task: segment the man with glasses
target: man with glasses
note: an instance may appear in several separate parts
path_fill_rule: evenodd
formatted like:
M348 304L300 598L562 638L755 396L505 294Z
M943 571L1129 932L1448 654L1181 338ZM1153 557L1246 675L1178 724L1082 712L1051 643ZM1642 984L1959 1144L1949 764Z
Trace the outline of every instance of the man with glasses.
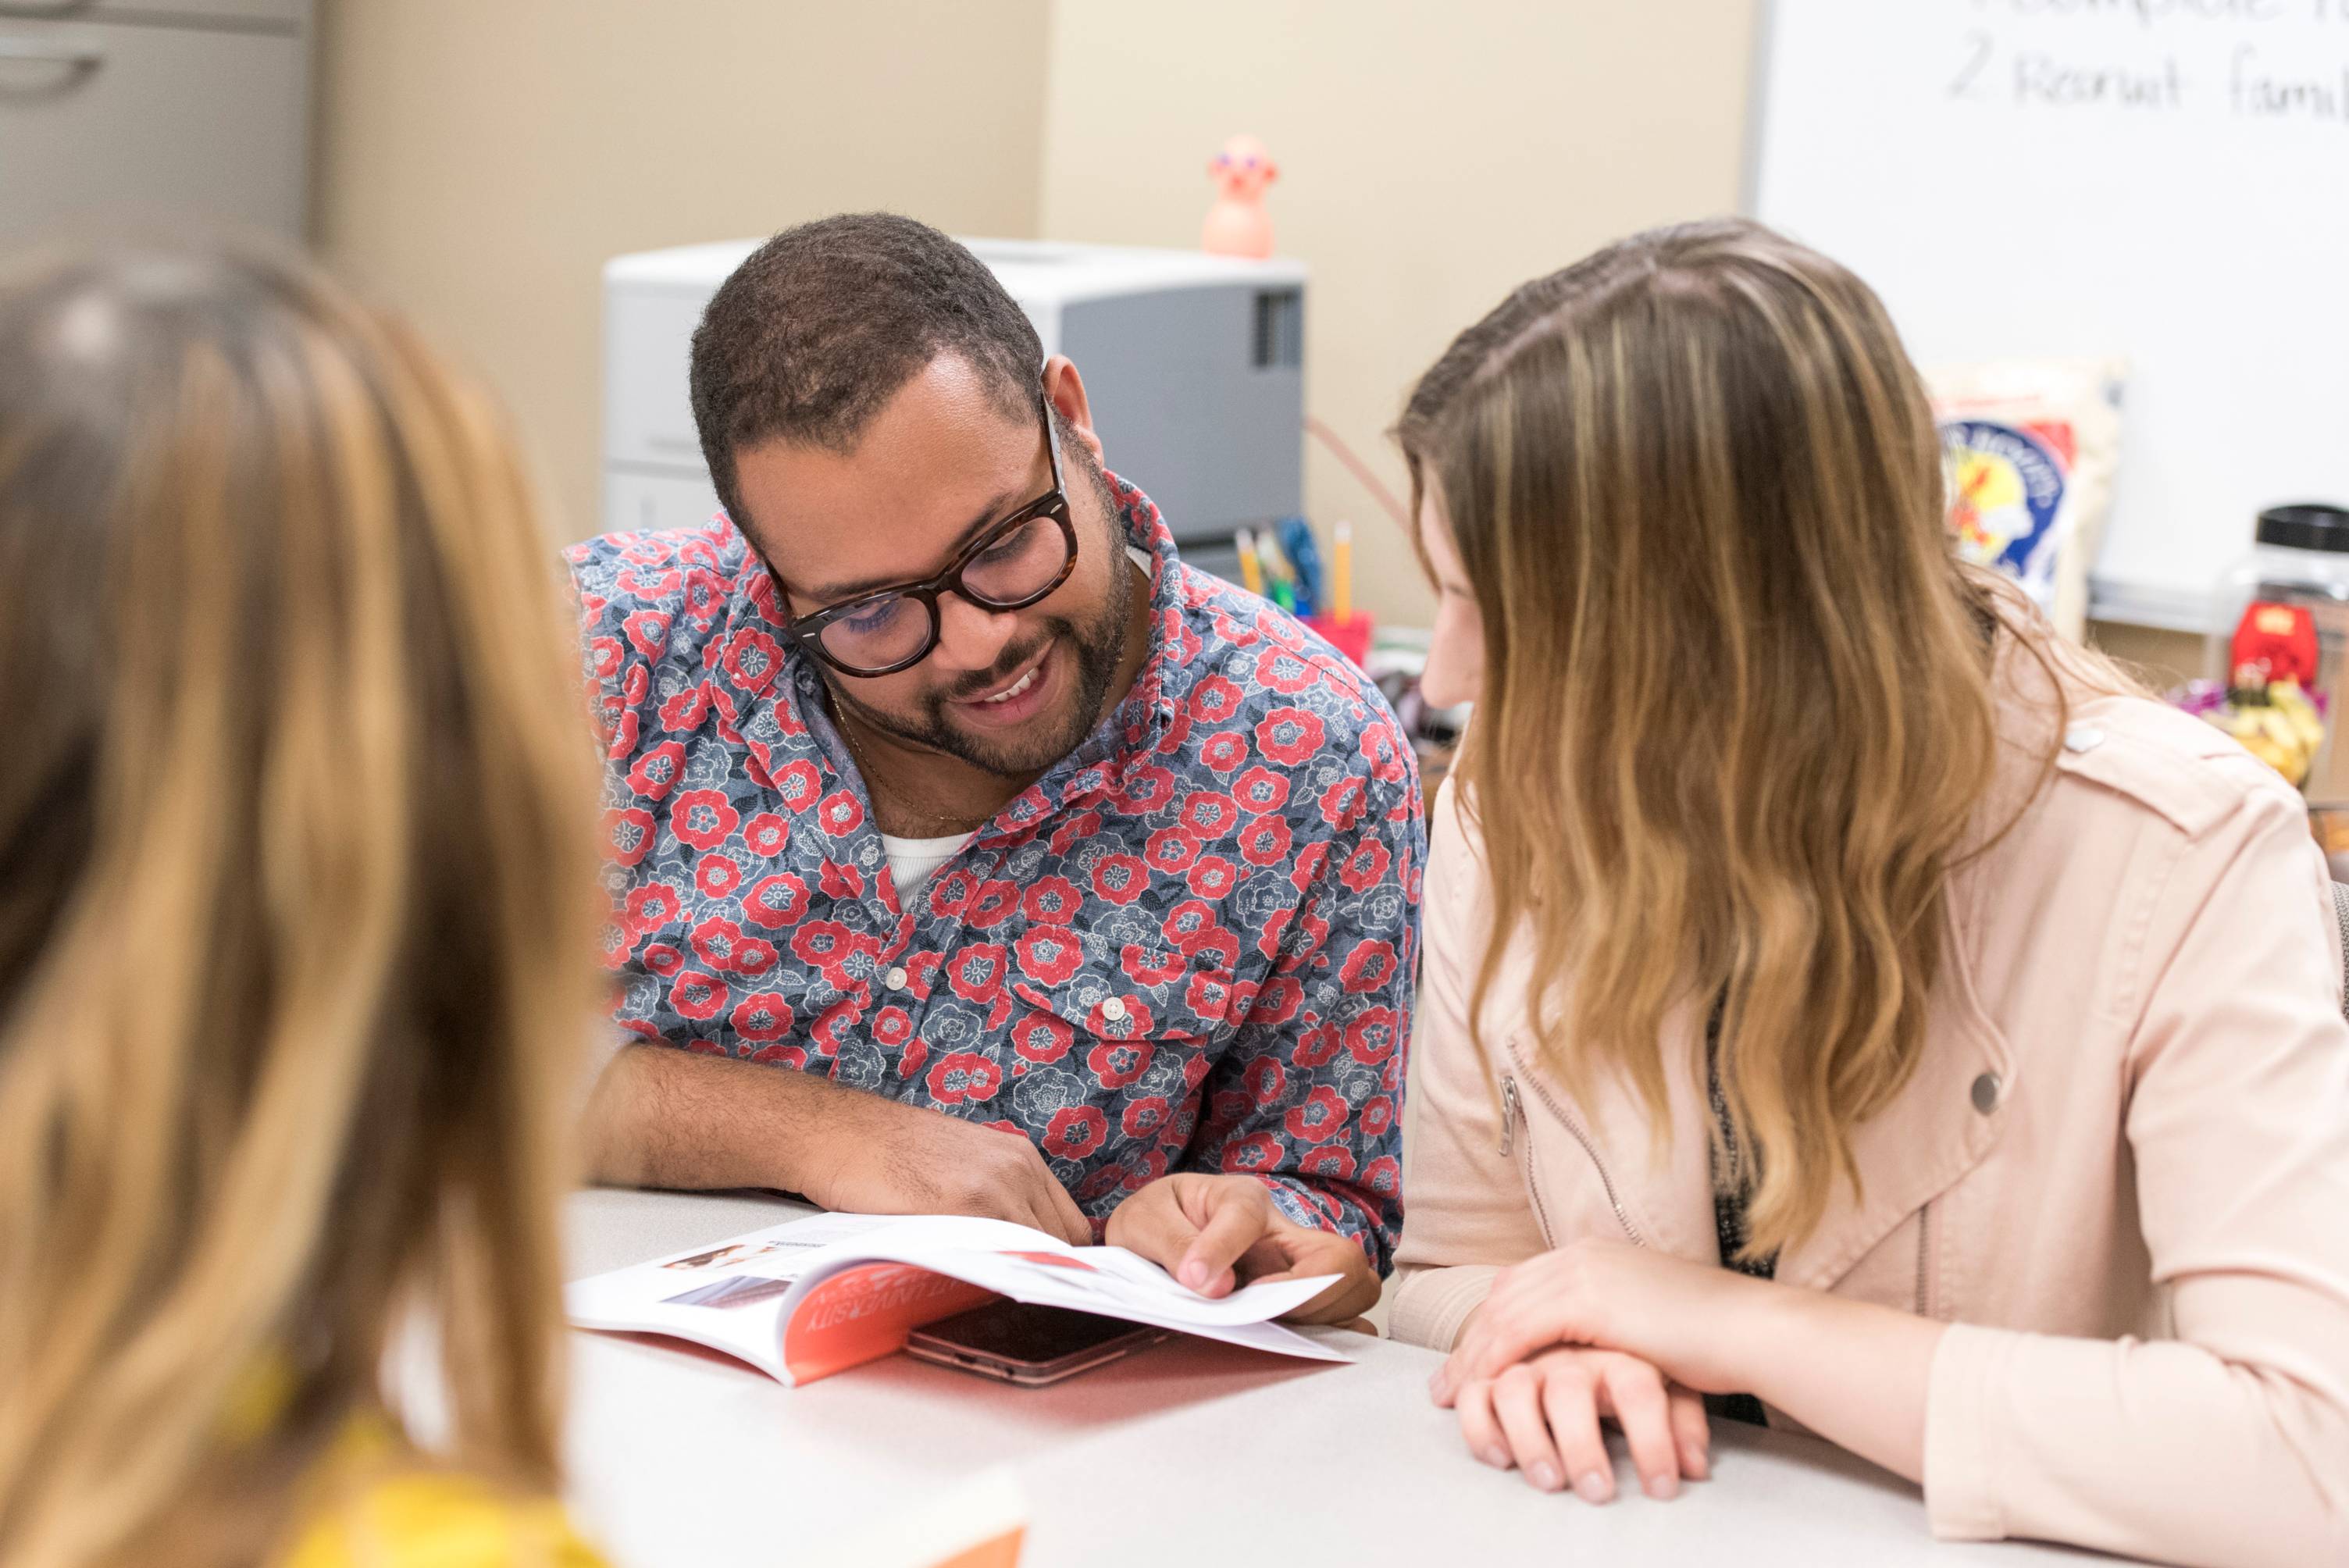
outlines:
M1184 566L1149 500L1105 470L1078 367L1053 356L986 266L944 235L905 218L861 214L809 223L770 240L714 295L694 340L690 379L699 438L726 513L696 531L605 536L570 553L605 734L617 1021L635 1040L603 1072L587 1119L592 1160L602 1180L674 1188L774 1187L854 1212L975 1212L1133 1247L1207 1293L1294 1272L1343 1276L1299 1315L1342 1321L1374 1301L1401 1218L1398 1134L1424 827L1412 755L1375 688L1339 655L1265 602Z

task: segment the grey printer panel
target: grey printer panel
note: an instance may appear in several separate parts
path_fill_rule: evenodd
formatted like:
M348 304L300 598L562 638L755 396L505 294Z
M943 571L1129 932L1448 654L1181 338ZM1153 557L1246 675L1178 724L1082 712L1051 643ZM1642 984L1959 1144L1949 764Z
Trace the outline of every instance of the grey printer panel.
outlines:
M1061 346L1083 377L1109 468L1149 493L1179 541L1204 541L1302 511L1302 288L1216 284L1069 302L1061 309Z

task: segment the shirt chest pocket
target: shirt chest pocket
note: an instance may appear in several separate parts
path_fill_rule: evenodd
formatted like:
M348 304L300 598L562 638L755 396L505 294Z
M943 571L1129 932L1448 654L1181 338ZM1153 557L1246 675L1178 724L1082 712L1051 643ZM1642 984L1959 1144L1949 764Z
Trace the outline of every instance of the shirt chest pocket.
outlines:
M1242 983L1210 955L1186 955L1172 948L1127 944L1062 970L1059 964L1042 965L1044 979L1027 972L1025 965L1011 976L1009 989L1015 1004L1010 1039L1016 1059L1031 1066L1074 1061L1109 1090L1126 1090L1172 1060L1201 1057L1226 1033L1236 1008L1246 1002ZM1032 930L1021 942L1051 946L1055 940ZM1056 939L1076 949L1077 938L1066 934Z

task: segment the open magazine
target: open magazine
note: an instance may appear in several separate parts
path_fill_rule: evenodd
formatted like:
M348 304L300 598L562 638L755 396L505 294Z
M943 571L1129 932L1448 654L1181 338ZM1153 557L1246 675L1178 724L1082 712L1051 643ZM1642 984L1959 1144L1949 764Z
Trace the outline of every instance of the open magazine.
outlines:
M701 1344L751 1364L790 1386L807 1382L895 1353L915 1328L1003 1295L1026 1304L1066 1307L1286 1356L1334 1362L1350 1358L1270 1321L1318 1295L1339 1275L1256 1284L1214 1300L1195 1295L1157 1265L1122 1247L1072 1247L1040 1231L1006 1222L968 1217L822 1214L747 1233L725 1243L580 1280L566 1287L566 1313L577 1327L662 1335Z

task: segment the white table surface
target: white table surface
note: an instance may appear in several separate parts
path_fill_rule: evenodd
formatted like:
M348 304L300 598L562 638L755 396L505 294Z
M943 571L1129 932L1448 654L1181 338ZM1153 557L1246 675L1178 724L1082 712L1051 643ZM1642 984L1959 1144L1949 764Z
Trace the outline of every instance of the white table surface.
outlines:
M572 1339L571 1500L581 1522L623 1568L784 1564L836 1551L889 1509L997 1464L1013 1468L1031 1510L1023 1568L1208 1563L1685 1563L1718 1568L2095 1563L2114 1559L2021 1543L1952 1545L1931 1540L1917 1488L1816 1440L1717 1422L1713 1477L1665 1504L1646 1501L1617 1440L1619 1500L1601 1508L1534 1490L1467 1457L1452 1414L1431 1405L1423 1386L1440 1358L1423 1348L1318 1329L1357 1357L1350 1367L1303 1363L1183 1339L1050 1387L1026 1391L896 1357L794 1390L728 1359L649 1338L577 1333ZM693 1195L599 1190L574 1195L565 1217L573 1278L717 1241L811 1212L771 1195Z

